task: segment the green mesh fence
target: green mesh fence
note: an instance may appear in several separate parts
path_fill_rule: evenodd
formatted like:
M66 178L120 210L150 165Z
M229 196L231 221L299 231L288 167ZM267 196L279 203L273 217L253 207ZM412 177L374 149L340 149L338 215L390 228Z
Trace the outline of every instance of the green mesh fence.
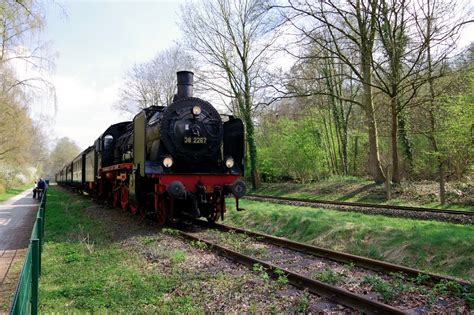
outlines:
M46 203L46 190L43 194L40 205L38 209L35 223L32 232L27 252L21 273L12 305L10 310L10 314L38 314L38 283L41 272L41 257L44 233L44 219Z

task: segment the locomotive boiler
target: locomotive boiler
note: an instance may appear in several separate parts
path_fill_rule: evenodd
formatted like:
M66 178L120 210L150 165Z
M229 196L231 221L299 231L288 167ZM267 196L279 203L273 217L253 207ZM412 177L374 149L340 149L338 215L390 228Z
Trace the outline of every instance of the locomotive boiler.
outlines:
M246 187L241 178L244 171L244 128L241 120L232 116L221 116L209 102L193 96L193 73L188 71L177 72L177 92L172 103L167 106L151 106L140 111L131 122L123 122L111 126L96 140L94 144L79 155L72 163L65 166L57 175L58 182L70 183L109 202L113 206L119 207L141 215L155 217L160 224L182 217L205 217L212 222L223 217L226 210L225 197L231 195L235 197L238 210L238 200L246 193Z

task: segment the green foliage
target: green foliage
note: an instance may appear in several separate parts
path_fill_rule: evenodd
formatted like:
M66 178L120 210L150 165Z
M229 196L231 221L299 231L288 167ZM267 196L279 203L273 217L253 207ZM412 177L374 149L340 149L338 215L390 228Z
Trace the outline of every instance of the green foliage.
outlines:
M169 234L167 235L175 236L179 235L179 231L177 229L167 228L163 228L162 231L162 233Z
M461 296L462 290L463 290L462 286L458 283L453 281L443 280L442 280L434 286L433 291L437 294L443 295L447 295L452 294L456 296Z
M44 97L51 91L51 86L42 76L43 70L49 70L51 65L48 58L42 36L39 36L43 28L45 16L43 4L36 0L20 1L1 1L0 6L0 44L1 48L0 59L0 120L0 192L4 189L8 190L18 183L24 184L32 180L35 171L41 172L42 165L47 153L47 135L44 131L42 125L34 121L30 116L29 109L33 100L40 94ZM16 71L21 68L28 68L33 66L37 71L34 78L27 77L29 70L20 76ZM31 173L27 168L33 169Z
M259 146L259 164L263 181L270 182L285 180L301 182L317 181L332 175L368 175L367 158L368 145L367 122L364 111L355 104L349 111L347 103L335 102L334 98L313 96L296 98L291 101L281 102L277 107L263 114L257 132L257 142ZM403 92L401 103L408 102L399 112L398 121L399 159L402 178L438 180L438 167L440 159L445 162L448 179L464 180L472 172L474 157L473 123L474 119L474 68L472 58L464 63L457 60L448 65L441 77L436 79L434 84L435 94L432 103L427 80L414 94L412 99L405 99L411 92ZM292 73L295 77L290 85L296 94L314 90L314 93L320 93L329 87L324 86L322 76L320 81L313 79L315 74L324 71L326 62L312 57L292 67ZM391 127L385 120L391 116L390 96L374 94L374 103L377 109L379 152L384 165L391 164ZM347 148L347 171L343 167L343 148ZM343 98L347 98L350 94L347 86L342 86ZM353 90L356 100L362 92ZM341 112L346 112L347 116L341 117ZM403 38L399 38L400 42L406 43Z
M257 263L253 265L253 271L259 274L260 277L266 282L267 282L271 279L270 278L265 268L261 265Z
M313 273L312 277L320 281L333 285L339 284L343 282L344 275L337 272L331 269L327 269L321 272L317 272Z
M197 240L195 242L194 240L190 242L191 246L195 247L199 249L205 249L207 248L207 244L205 242Z
M72 140L66 137L64 137L59 140L54 148L51 153L49 158L50 164L50 173L49 175L51 178L69 162L77 156L81 151L77 144Z
M177 264L185 261L186 257L186 253L184 251L180 250L173 250L170 255L171 261L175 264Z
M470 285L464 288L463 297L472 309L474 308L474 282L471 282Z
M16 188L12 188L5 191L5 190L0 187L0 201L4 201L14 196L19 194L24 191L30 188L30 186L23 186L25 187Z
M310 299L309 301L309 296L308 292L304 291L300 296L297 302L297 312L300 313L305 313L307 310L309 305Z
M431 278L430 277L430 276L426 274L419 273L416 278L413 278L412 280L415 284L419 285L424 283Z
M277 269L276 271L275 269L275 274L276 274L278 278L277 279L277 283L281 285L285 285L289 282L287 276L283 270L279 269Z
M384 280L377 276L368 275L364 277L363 283L371 285L374 291L380 294L384 301L389 302L396 298L401 293L408 289L408 288L405 284L403 276L398 274L392 274L393 278L393 283L390 283Z
M324 157L325 148L321 140L321 136L320 131L311 118L308 117L296 120L283 117L280 119L266 122L269 126L260 129L259 140L259 164L260 171L264 180L269 181L286 178L292 178L301 182L305 182L321 178L329 173Z

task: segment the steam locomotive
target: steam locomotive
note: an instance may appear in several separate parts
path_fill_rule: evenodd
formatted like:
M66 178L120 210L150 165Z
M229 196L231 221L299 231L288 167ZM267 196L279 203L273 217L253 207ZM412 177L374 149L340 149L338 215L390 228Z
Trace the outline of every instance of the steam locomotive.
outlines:
M225 196L234 195L236 202L236 209L240 211L238 203L246 191L246 185L241 179L244 172L244 128L241 120L232 116L221 116L209 102L193 96L193 72L180 70L177 74L177 93L169 106L152 106L144 109L137 114L132 121L118 123L108 127L96 141L56 174L56 182L71 186L106 201L113 207L119 207L132 213L155 218L161 224L183 217L204 217L212 223L219 218L223 219L226 211Z

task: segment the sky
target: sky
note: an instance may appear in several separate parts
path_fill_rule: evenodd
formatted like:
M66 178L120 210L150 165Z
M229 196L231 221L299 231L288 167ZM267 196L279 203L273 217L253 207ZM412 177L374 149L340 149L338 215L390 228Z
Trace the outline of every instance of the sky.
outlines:
M43 117L48 114L51 118L46 120L51 139L68 137L75 141L82 150L90 146L109 125L130 119L112 107L118 100L119 90L124 78L125 72L135 64L148 61L160 51L169 47L175 42L180 40L181 34L177 23L179 19L179 9L185 0L113 1L108 0L96 1L63 1L59 0L46 2L46 27L41 36L49 42L50 51L55 56L55 68L49 79L55 86L57 98L56 111L51 104L47 105L39 101L32 108L32 117ZM473 24L463 37L463 45L472 40Z
M183 1L155 1L62 1L48 4L46 8L46 28L41 36L48 40L50 49L55 56L55 68L50 79L55 86L57 98L56 111L53 106L36 105L33 111L33 116L49 115L52 119L52 138L70 137L83 149L93 144L94 140L111 124L126 120L128 118L112 107L119 96L119 90L126 71L136 63L148 61L160 51L167 48L181 37L177 22L179 18L178 11Z

